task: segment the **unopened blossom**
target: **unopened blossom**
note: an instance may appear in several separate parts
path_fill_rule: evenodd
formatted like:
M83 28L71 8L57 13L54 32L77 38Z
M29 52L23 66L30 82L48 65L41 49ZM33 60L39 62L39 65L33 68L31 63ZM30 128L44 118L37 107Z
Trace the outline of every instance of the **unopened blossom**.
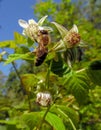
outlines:
M50 105L52 101L52 97L50 93L48 92L41 92L37 93L37 95L36 102L42 106L49 106Z
M72 29L71 30L67 30L66 28L59 24L55 22L52 22L57 28L60 33L60 34L62 38L54 47L53 49L56 51L65 51L69 48L72 48L76 46L80 45L81 41L81 38L79 32L78 34L78 29L76 25L73 25Z
M81 38L79 32L78 34L78 29L76 25L74 25L72 29L69 31L68 31L67 35L63 38L63 42L64 41L66 46L68 47L66 48L71 48L77 46L80 42Z

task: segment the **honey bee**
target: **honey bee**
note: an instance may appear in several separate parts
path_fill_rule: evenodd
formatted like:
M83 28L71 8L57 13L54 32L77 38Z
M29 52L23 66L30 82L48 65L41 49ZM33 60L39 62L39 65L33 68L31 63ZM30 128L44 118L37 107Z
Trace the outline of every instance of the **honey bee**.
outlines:
M36 57L35 66L40 66L44 61L48 53L48 49L47 46L50 42L50 37L47 30L40 30L38 33L38 40L37 40L39 45L36 50Z
M46 46L49 44L51 40L50 41L50 36L47 30L40 30L38 33L38 43L43 45Z
M48 53L48 48L47 48L43 46L39 45L39 46L36 50L36 57L35 66L40 66L42 64L46 57Z

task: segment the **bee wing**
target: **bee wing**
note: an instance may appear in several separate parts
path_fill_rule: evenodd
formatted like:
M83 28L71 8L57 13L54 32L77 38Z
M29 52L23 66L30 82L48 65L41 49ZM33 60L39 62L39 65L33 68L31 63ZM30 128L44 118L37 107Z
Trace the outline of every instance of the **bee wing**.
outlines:
M28 27L28 23L24 20L20 19L18 21L19 25L23 28L27 28Z

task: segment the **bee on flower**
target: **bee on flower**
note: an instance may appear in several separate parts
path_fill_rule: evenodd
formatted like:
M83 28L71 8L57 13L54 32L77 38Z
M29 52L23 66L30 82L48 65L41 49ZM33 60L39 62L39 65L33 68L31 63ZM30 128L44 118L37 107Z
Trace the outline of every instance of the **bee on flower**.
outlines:
M37 22L33 19L28 20L28 22L24 20L20 19L18 21L19 25L24 29L23 31L23 35L27 36L28 37L33 41L39 42L38 41L38 35L40 31L45 30L49 32L53 30L51 28L46 26L42 26L43 23L47 17L47 15L43 17Z
M48 53L48 50L47 45L50 43L51 39L49 33L49 32L53 31L52 28L46 26L42 26L43 23L47 17L48 16L46 16L42 17L37 23L36 21L32 19L28 20L28 22L24 21L26 20L19 19L18 23L19 23L20 26L24 28L23 32L23 36L24 35L28 37L34 42L34 41L38 43L38 47L34 50L34 52L36 56L35 66L38 66L42 64L46 57Z

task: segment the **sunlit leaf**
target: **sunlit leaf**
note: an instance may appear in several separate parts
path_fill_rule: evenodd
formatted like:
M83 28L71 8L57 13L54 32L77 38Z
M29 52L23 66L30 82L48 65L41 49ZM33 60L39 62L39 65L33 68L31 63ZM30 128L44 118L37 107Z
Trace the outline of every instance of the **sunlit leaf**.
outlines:
M85 103L88 99L88 92L90 91L88 91L91 87L89 83L88 77L86 73L79 73L71 72L67 74L64 78L64 86L66 87L67 91L67 93L72 94L73 94L79 103L81 104Z
M10 40L6 41L0 42L0 48L8 47L11 48L15 48L16 47L15 42L14 40Z
M22 115L22 118L28 127L32 130L33 130L33 128L37 126L42 118L42 117L40 113L41 112L32 112L30 113L29 113Z
M25 44L27 41L27 39L22 35L17 32L14 32L14 37L16 44Z
M45 113L45 111L40 111L42 112L34 112L28 113L23 115L22 117L25 122L30 128L31 129L32 129L36 126L37 126L41 125L39 124L42 120L43 117ZM46 121L56 130L65 130L65 127L61 118L60 118L56 115L52 113L48 112L45 118Z
M27 43L30 48L32 46L34 42L28 37L27 39Z
M76 127L79 121L79 116L76 111L75 111L71 108L66 106L60 105L56 105L55 108L56 106L57 113L63 117L67 122L69 122L74 129L75 130L76 130Z
M65 127L61 118L60 118L56 115L52 113L48 112L48 114L46 116L45 120L56 130L65 130Z
M33 88L37 86L38 79L36 75L34 74L25 74L21 76L22 81L23 85L24 86L26 91L28 92L33 90Z
M13 54L9 55L8 59L5 61L5 64L8 64L16 60L20 59L29 60L33 60L34 62L34 57L33 53L28 53L24 54Z
M29 47L23 46L19 47L16 47L15 52L16 53L20 54L24 54L29 52L31 51L27 48Z
M12 120L0 120L0 124L5 124L7 130L19 130L16 126L18 122L18 121L14 119Z

